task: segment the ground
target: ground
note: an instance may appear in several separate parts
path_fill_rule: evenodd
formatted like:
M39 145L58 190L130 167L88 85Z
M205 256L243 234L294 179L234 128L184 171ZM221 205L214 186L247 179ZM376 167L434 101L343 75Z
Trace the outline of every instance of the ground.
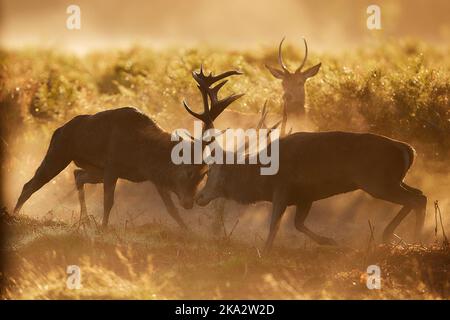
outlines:
M112 226L103 232L95 226L79 226L78 222L66 223L49 220L37 220L23 216L15 218L3 214L2 223L8 237L2 248L7 264L3 278L5 286L2 296L7 299L71 299L75 298L94 299L114 298L123 299L303 299L448 299L450 295L450 281L448 274L450 263L450 251L440 243L426 245L409 245L399 240L390 245L379 245L369 242L366 249L353 249L349 247L333 247L309 245L294 248L283 244L275 246L270 254L262 255L259 248L243 241L233 239L233 235L210 237L194 232L183 233L175 227L171 228L161 223L150 223L138 227ZM381 290L369 290L366 285L368 265L378 265L381 269ZM81 271L81 289L68 289L66 272L69 265L78 265Z

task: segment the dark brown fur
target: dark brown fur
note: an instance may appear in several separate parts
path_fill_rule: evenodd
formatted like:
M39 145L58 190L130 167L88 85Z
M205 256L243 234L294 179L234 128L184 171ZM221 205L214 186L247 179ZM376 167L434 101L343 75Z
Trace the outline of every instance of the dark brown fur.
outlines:
M86 207L84 197L84 183L104 183L104 209L103 226L107 226L110 211L114 200L114 192L117 179L124 179L135 182L151 181L155 184L170 214L182 227L186 227L171 199L169 191L176 193L184 208L192 208L196 188L201 179L202 165L174 165L170 157L173 146L177 143L170 140L170 134L164 131L159 127L146 115L131 107L104 111L93 115L81 115L74 118L55 131L52 138L46 155L40 166L31 180L25 184L14 211L18 212L29 197L58 174L73 161L82 170L75 170L74 174L79 194L82 215L86 215Z
M334 240L317 235L303 225L313 201L360 189L380 199L403 205L402 210L386 228L383 236L385 241L389 240L394 230L411 209L415 209L417 214L416 231L419 235L423 225L427 198L420 191L405 184L403 180L414 159L414 151L410 145L379 135L364 133L334 132L320 132L318 133L296 133L280 139L279 152L279 172L275 175L260 175L259 165L237 165L215 164L210 166L207 183L197 197L197 204L204 205L218 196L232 199L245 204L260 201L268 201L273 203L273 209L270 233L266 245L266 250L271 247L282 216L287 206L297 205L296 228L321 244L334 244Z

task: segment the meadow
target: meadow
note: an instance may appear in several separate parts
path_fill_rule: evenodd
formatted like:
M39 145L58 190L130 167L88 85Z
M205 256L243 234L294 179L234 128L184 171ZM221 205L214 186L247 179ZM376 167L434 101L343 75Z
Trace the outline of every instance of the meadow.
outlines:
M243 219L234 232L236 216L225 221L219 233L211 236L208 227L198 222L204 211L190 217L195 222L194 233L182 233L169 221L149 218L132 225L125 223L125 214L136 215L142 210L137 206L143 201L133 192L122 190L127 202L113 214L119 219L105 232L78 224L76 199L66 208L51 209L73 186L72 174L67 170L57 178L30 203L21 217L13 218L3 213L0 219L7 235L1 251L7 262L2 298L134 298L155 299L178 298L278 298L391 298L446 299L450 297L449 271L450 261L449 249L442 241L441 228L435 236L434 200L439 200L444 227L450 229L450 220L446 215L450 207L448 161L450 154L450 46L439 47L406 39L381 42L347 51L317 54L311 51L306 67L322 61L321 71L306 84L308 117L311 130L335 130L366 131L385 135L413 144L418 157L407 179L422 188L429 198L426 244L414 245L401 238L388 245L380 245L378 237L383 228L378 220L374 239L370 240L366 213L371 207L391 213L395 211L374 205L370 200L365 207L353 202L346 207L332 199L317 211L345 208L360 241L346 240L344 245L334 248L316 246L303 238L281 238L270 257L262 257L260 251L267 227L245 237L244 219L250 225L252 217ZM2 164L5 213L12 207L23 183L29 179L42 158L53 130L74 116L127 105L135 105L168 131L190 122L181 102L185 97L193 107L202 105L190 73L203 63L206 70L218 73L230 69L239 69L244 75L229 82L222 94L246 92L245 96L229 108L248 113L257 113L267 99L272 113L281 113L281 84L265 69L264 64L277 65L277 54L274 48L263 47L245 50L234 50L213 47L152 49L137 46L129 49L95 52L80 56L48 49L0 50L0 117L5 160ZM368 290L365 284L366 269L369 264L379 264L383 271L383 290ZM83 289L69 291L66 286L66 267L71 264L79 265L83 271ZM303 49L286 45L284 56L287 63L293 67L302 60ZM148 213L167 217L157 203ZM100 219L101 206L93 207L91 202L93 219ZM323 214L317 219L311 218L311 224L320 225L327 217ZM340 229L339 218L333 215L334 228ZM213 215L212 209L205 209L208 215ZM353 211L361 215L357 221Z
M69 223L37 220L27 218L13 219L3 217L2 223L6 225L8 241L3 245L9 260L5 276L3 298L12 299L447 299L450 295L450 284L448 274L450 260L448 250L437 243L427 246L398 243L392 246L376 245L367 241L368 248L360 249L345 247L319 247L312 245L294 248L286 244L277 247L270 256L262 256L258 248L262 243L249 244L232 238L229 233L209 238L199 233L185 234L156 222L128 228L115 226L104 232ZM382 290L368 290L366 284L367 278L366 267L376 263L382 270ZM80 266L82 287L77 290L67 288L66 283L68 276L65 271L70 264Z

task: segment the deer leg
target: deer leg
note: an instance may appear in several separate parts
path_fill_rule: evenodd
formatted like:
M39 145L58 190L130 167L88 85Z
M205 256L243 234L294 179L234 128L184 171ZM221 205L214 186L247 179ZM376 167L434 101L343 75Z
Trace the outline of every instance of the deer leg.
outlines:
M12 213L16 214L20 211L23 205L31 196L34 193L47 183L57 175L64 169L68 166L71 160L67 159L64 157L60 156L55 152L53 150L49 149L44 159L32 178L24 185L15 207Z
M180 216L178 211L174 203L173 202L169 192L165 189L158 187L157 186L157 190L163 201L166 207L168 212L172 217L179 225L182 229L187 230L189 229Z
M108 224L110 212L112 208L114 201L114 194L117 181L118 178L114 175L107 173L104 176L104 182L103 180L104 188L104 214L102 224L102 228L106 228Z
M272 201L273 204L271 221L269 234L264 248L264 252L267 253L271 250L277 232L279 228L282 216L285 211L287 207L286 195L284 190L277 190L274 194Z
M224 223L225 209L225 199L221 198L219 198L213 202L214 212L214 220L212 226L212 230L214 234L218 234L223 223Z
M306 227L304 224L309 212L313 202L302 202L296 206L296 211L295 222L295 226L297 230L305 234L316 242L321 245L338 245L333 239L318 235Z
M396 215L386 227L384 231L382 236L384 244L385 243L389 243L395 230L397 227L405 217L409 214L412 209L412 208L408 206L403 206L400 210Z
M85 194L84 185L87 183L94 184L103 182L103 175L99 172L90 171L79 169L74 170L74 174L80 205L80 218L87 217L87 210L85 198Z
M402 181L400 185L407 190L412 192L415 193L422 195L424 193L421 190L410 186L403 182Z
M417 202L415 209L416 216L415 237L418 242L422 237L423 228L425 221L426 212L427 200L428 200L421 190L414 188L403 183L403 186L409 190L416 193L417 198L416 202Z
M388 243L396 228L409 213L413 208L416 214L416 219L415 236L416 240L420 240L425 218L427 198L422 193L419 189L412 188L403 183L398 185L384 186L374 189L364 190L376 198L382 199L388 201L399 204L404 206L398 213L385 229L383 233L383 241Z

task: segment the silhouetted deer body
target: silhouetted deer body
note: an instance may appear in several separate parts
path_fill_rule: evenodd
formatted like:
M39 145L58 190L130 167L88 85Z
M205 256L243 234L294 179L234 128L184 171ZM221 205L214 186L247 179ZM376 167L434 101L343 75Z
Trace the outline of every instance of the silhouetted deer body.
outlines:
M416 237L420 235L424 222L427 199L420 190L410 187L403 181L414 160L415 154L414 149L408 144L379 135L366 133L334 132L309 133L305 132L282 136L279 141L279 171L274 175L261 175L260 166L245 161L246 164L209 164L206 184L196 197L197 204L204 206L214 199L223 198L234 200L246 204L262 201L268 201L273 203L270 231L265 247L267 251L271 248L283 214L288 206L296 205L295 227L320 244L335 244L334 240L318 235L306 227L304 223L313 202L336 195L360 189L379 199L402 205L402 209L384 230L383 239L388 241L399 224L413 208L416 212ZM204 100L204 112L200 114L193 113L185 102L185 107L190 114L204 122L206 128L213 128L213 122L225 108L218 108L213 104L209 106L209 100L213 101L216 97L214 88L210 88L202 79L202 73L194 73Z
M29 197L57 175L73 161L80 169L75 170L74 174L80 202L81 216L85 216L87 211L85 200L84 185L102 183L104 187L104 212L102 225L107 227L110 211L113 205L116 183L118 179L124 179L135 182L150 181L154 183L169 213L181 227L186 228L170 196L171 191L177 195L183 208L189 209L193 207L193 201L197 186L201 180L205 169L205 165L175 165L171 160L171 151L176 142L171 141L171 135L160 128L148 117L133 107L125 107L117 109L104 111L93 115L83 115L77 116L55 131L44 159L31 180L25 184L15 207L14 213L18 212Z

